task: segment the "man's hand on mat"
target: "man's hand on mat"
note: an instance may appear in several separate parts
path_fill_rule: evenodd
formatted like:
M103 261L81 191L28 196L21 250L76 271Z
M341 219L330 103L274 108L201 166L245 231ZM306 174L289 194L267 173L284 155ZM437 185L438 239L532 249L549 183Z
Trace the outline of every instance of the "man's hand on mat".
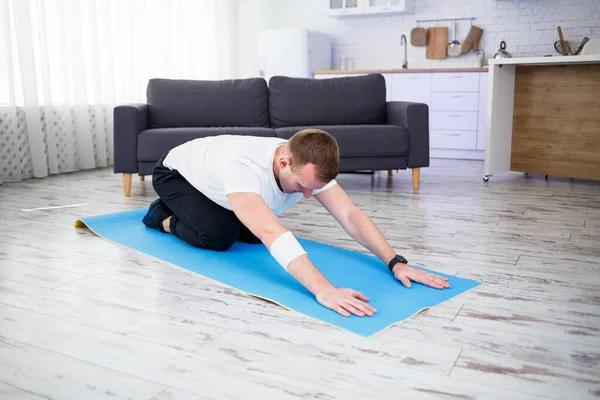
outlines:
M361 293L351 289L343 288L331 287L317 294L317 301L324 306L333 310L344 316L348 317L352 314L359 316L371 316L376 313L376 309L365 302L370 301L367 297Z
M411 281L415 281L424 285L439 289L447 288L451 287L447 278L435 275L419 269L414 268L406 264L402 264L398 263L393 269L394 276L407 288L411 288Z

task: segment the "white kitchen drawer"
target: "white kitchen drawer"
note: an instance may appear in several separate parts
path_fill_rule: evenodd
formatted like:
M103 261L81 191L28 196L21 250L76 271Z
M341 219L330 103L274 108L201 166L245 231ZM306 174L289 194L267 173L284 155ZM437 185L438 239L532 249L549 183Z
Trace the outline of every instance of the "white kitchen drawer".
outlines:
M391 91L391 96L394 101L407 101L423 103L430 105L431 101L431 73L391 73L391 82L392 86Z
M437 92L477 92L479 89L479 73L457 72L438 72L432 74L432 91Z
M430 111L430 129L435 130L471 130L476 131L478 126L478 112L464 111Z
M479 105L479 94L476 92L463 92L459 93L457 92L453 93L449 92L433 92L432 97L431 110L438 111L478 111Z
M430 147L433 148L466 149L476 149L476 145L477 131L465 131L443 130L430 130Z

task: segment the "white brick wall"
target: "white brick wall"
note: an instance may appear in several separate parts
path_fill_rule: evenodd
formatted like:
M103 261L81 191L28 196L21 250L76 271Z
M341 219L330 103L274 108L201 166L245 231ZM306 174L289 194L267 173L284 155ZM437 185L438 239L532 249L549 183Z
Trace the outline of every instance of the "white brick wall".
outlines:
M557 26L561 26L566 39L578 47L584 36L600 38L600 0L415 0L415 13L408 15L368 16L339 19L326 16L329 0L239 0L240 9L238 31L238 60L240 64L238 71L242 75L255 75L258 70L255 57L256 37L258 30L265 28L300 27L330 33L334 39L334 68L338 66L342 56L354 58L354 68L387 68L400 66L404 51L400 45L400 37L404 33L409 41L408 50L409 66L416 67L425 63L440 65L437 61L431 62L425 59L425 48L410 46L410 30L416 26L415 19L476 17L473 23L485 30L480 45L485 51L486 58L491 58L497 51L502 40L507 43L507 50L514 56L530 56L557 55L552 44L558 39ZM463 42L468 32L470 22L461 20L457 25L457 39ZM451 61L474 61L473 56ZM450 28L449 37L452 37L452 22L443 22ZM249 15L242 15L244 11L249 11Z

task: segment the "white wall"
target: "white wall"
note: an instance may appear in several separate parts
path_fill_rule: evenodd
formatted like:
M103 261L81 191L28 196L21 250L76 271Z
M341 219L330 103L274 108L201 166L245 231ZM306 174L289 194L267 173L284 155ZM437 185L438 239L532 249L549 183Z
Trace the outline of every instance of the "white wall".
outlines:
M259 70L259 65L257 57L257 42L258 34L261 29L266 28L264 21L265 0L238 0L237 17L237 38L236 42L237 50L237 74L239 78L253 77L258 76Z
M596 0L414 0L415 12L410 15L377 16L337 19L326 16L329 0L239 0L238 21L238 75L243 76L256 76L258 72L258 63L256 59L256 41L258 30L268 28L299 27L330 33L334 39L333 68L338 68L342 56L354 58L354 68L400 68L404 50L400 45L400 36L404 33L409 41L408 49L409 67L419 67L425 64L444 65L449 60L431 62L425 59L425 47L414 47L410 45L410 30L416 26L415 19L475 17L473 24L485 29L480 46L485 50L486 58L491 58L497 51L502 40L507 43L507 50L514 56L535 56L557 54L553 47L554 41L558 39L557 26L561 26L566 39L578 46L584 36L600 36L600 1ZM463 41L469 31L469 21L461 21L457 26L457 39ZM468 61L464 55L455 61ZM452 25L447 25L450 29L450 39L452 34Z

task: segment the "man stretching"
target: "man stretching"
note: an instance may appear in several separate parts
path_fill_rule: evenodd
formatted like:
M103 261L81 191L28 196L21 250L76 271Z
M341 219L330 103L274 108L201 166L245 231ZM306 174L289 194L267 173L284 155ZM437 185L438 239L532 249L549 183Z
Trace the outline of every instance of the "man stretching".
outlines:
M306 129L298 132L288 140L274 137L223 135L194 139L174 148L162 156L153 170L153 186L159 198L151 204L142 222L147 226L173 235L195 247L224 252L238 240L248 243L264 244L278 263L312 293L320 304L343 315L371 316L376 312L365 295L352 289L334 287L313 264L293 234L282 225L277 216L295 204L303 197L307 198L313 195L341 225L349 235L379 258L405 287L411 287L411 280L439 289L450 287L447 279L410 267L402 256L397 255L370 218L352 202L336 181L340 155L336 140L326 131L315 129Z

